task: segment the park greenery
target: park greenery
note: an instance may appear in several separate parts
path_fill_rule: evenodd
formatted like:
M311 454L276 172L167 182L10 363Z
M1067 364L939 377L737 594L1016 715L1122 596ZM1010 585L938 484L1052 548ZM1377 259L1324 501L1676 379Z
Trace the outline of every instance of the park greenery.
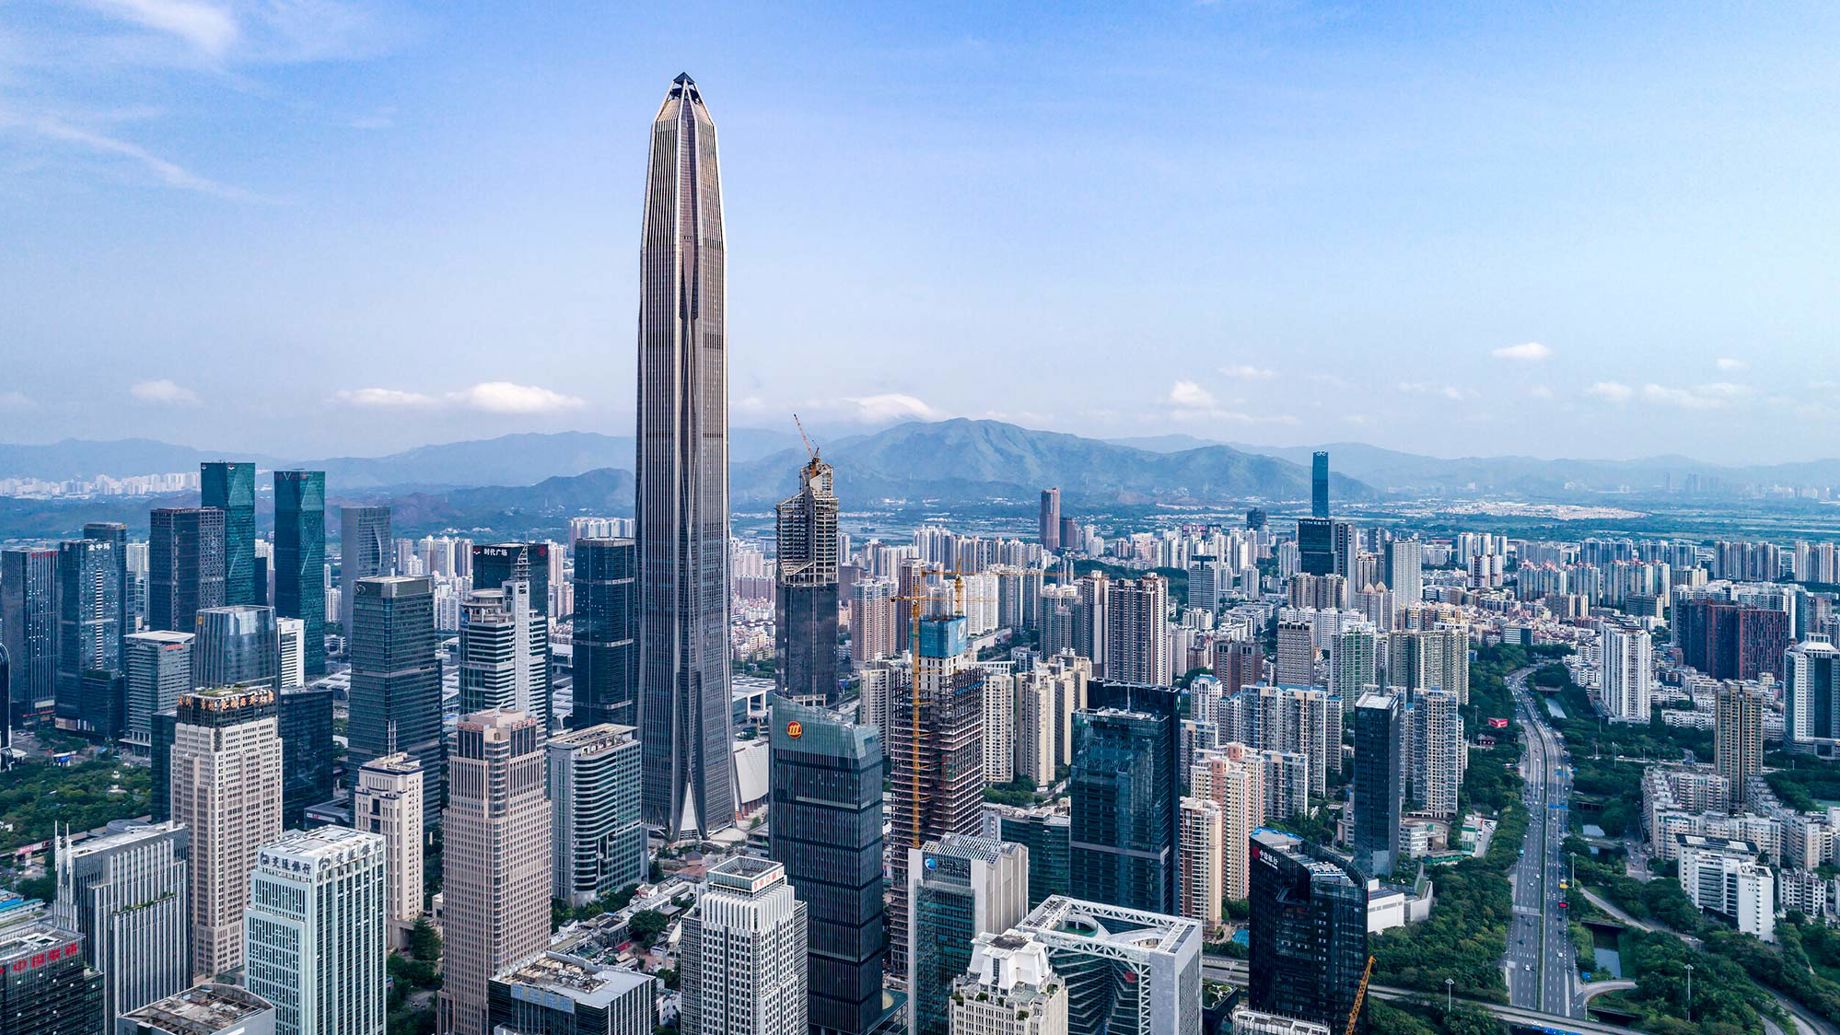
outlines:
M25 845L51 839L55 826L81 832L106 825L109 821L146 815L150 803L151 775L147 768L128 765L115 756L62 766L32 759L13 768L0 783L0 852L9 852Z

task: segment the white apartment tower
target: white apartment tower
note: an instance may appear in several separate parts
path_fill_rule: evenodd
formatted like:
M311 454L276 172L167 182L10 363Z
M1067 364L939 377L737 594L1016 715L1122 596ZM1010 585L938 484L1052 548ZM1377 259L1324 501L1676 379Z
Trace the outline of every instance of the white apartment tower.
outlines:
M344 827L328 826L306 831L288 831L279 841L261 848L250 882L250 902L245 918L247 953L244 986L276 1006L275 1035L381 1035L385 1031L387 914L386 846L384 837Z
M1221 806L1206 798L1183 796L1180 800L1180 821L1178 851L1178 895L1180 916L1201 922L1204 929L1212 930L1220 925L1222 918L1222 865L1224 850L1223 815Z
M1602 703L1606 714L1613 719L1646 723L1650 717L1650 700L1653 677L1652 643L1648 632L1639 629L1606 624L1600 626L1601 686Z
M708 872L706 887L693 913L682 922L679 952L681 1035L807 1035L807 905L797 900L780 863L744 856L727 860Z
M371 759L360 768L352 796L352 816L355 829L383 837L386 881L385 908L390 923L392 944L399 948L406 945L408 931L424 913L424 790L421 763L415 756L400 752Z
M1460 788L1466 767L1467 747L1463 734L1457 693L1447 690L1424 690L1415 693L1411 711L1410 750L1413 796L1427 811L1444 818L1455 818Z

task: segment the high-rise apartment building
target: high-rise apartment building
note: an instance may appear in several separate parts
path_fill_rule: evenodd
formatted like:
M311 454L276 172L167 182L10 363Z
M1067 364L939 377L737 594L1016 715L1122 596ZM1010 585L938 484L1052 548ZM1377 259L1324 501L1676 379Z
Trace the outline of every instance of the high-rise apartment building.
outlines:
M1179 694L1171 688L1098 681L1088 685L1088 708L1075 715L1075 746L1068 790L1071 801L1070 883L1074 897L1171 915L1178 913L1177 848L1180 836L1181 760L1179 730Z
M552 896L578 907L645 880L648 866L646 835L640 816L640 747L633 727L604 724L558 734L546 744L546 780L551 814L552 846Z
M1058 552L1062 546L1060 533L1061 529L1061 508L1060 491L1058 487L1042 489L1040 495L1038 530L1038 538L1043 550L1049 553Z
M954 1035L1066 1035L1068 1028L1068 997L1066 983L1052 971L1045 946L1024 935L1004 933L979 935L972 947L972 960L966 972L954 980L950 988L949 1029Z
M326 616L325 511L325 476L323 471L274 471L275 528L272 556L274 575L274 607L277 615L302 621L302 662L306 678L317 678L325 673L324 638Z
M551 818L545 792L544 726L537 718L516 712L490 711L464 716L458 724L449 760L449 794L443 818L444 908L444 984L438 1003L437 1022L442 1035L487 1035L488 980L508 967L533 959L546 950L550 934Z
M352 792L353 828L383 838L386 876L385 911L390 923L392 944L399 947L406 944L408 931L424 913L424 773L420 761L407 753L399 752L370 759L359 768Z
M439 662L432 587L427 577L383 576L359 580L349 628L350 685L348 765L361 765L373 757L403 751L413 754L422 765L425 798L424 817L431 827L438 822L445 795L445 755Z
M1277 629L1277 653L1275 679L1278 684L1286 686L1310 686L1316 683L1315 670L1316 650L1314 644L1314 631L1310 622L1301 620L1280 620Z
M273 609L265 606L236 605L200 609L195 617L191 656L193 685L201 687L260 684L279 688L279 642Z
M1057 708L1056 682L1045 669L1016 673L1013 677L1013 693L1010 700L1002 703L1008 705L1014 722L1011 761L1013 778L1026 778L1038 787L1051 787L1056 779L1056 751L1059 734L1060 718ZM987 712L992 702L987 698Z
M459 674L460 708L463 713L493 710L516 710L539 719L547 729L554 725L548 673L548 621L534 606L529 582L513 580L495 589L475 589L462 604L459 643Z
M1218 928L1223 918L1223 880L1224 830L1222 810L1213 800L1185 796L1180 799L1180 835L1178 843L1178 915L1198 921L1206 929Z
M1812 634L1784 654L1784 719L1786 747L1792 750L1820 750L1831 755L1840 739L1840 653L1825 634Z
M1381 640L1375 626L1363 621L1346 623L1330 642L1329 677L1328 690L1345 701L1357 699L1365 687L1379 685L1379 659L1381 652Z
M102 1030L104 1007L103 977L86 962L82 935L46 917L41 903L14 897L0 901L0 1022L6 1035L89 1035Z
M356 584L363 579L393 575L393 557L390 508L386 506L345 506L340 508L340 619L347 638L353 636L353 616L356 599Z
M1715 762L1718 773L1727 779L1732 794L1727 804L1734 813L1743 806L1748 778L1762 773L1763 761L1763 734L1762 719L1767 706L1762 693L1738 683L1726 683L1717 690L1715 709Z
M908 892L913 918L907 946L908 1030L911 1035L948 1035L951 983L969 967L973 942L978 935L1000 933L1019 923L1027 911L1028 852L1022 846L962 835L949 835L908 852Z
M1068 1035L1200 1035L1202 1029L1201 972L1203 932L1199 923L1185 918L1056 896L1038 905L1009 933L1034 939L1048 949L1050 967L1069 982Z
M193 632L195 614L202 609L222 606L225 602L225 512L214 508L159 508L150 513L148 592L146 622L148 629Z
M200 464L200 485L201 507L219 509L224 515L224 605L241 605L265 603L267 594L265 572L260 572L256 560L255 491L255 464L246 462L205 462Z
M12 665L10 695L13 724L18 725L31 718L52 713L57 689L58 613L57 550L44 548L10 548L0 551L0 638Z
M859 669L872 662L893 656L896 650L896 630L900 623L894 581L883 578L860 579L851 587L850 608L850 647L852 663Z
M807 905L796 898L779 863L740 855L709 869L704 889L693 912L680 925L679 962L680 988L680 1029L684 1035L807 1035Z
M1221 681L1223 693L1234 693L1246 686L1263 682L1265 658L1262 645L1250 640L1218 640L1215 645L1213 670L1216 677Z
M191 891L193 974L206 979L244 966L243 917L248 901L249 879L260 846L276 841L282 829L282 747L276 716L276 694L272 687L204 689L180 695L170 755L170 818L191 830Z
M250 903L245 917L246 963L244 986L276 1006L276 1035L377 1035L384 1030L386 998L386 853L383 837L336 825L306 831L291 830L260 850L250 881Z
M1446 690L1421 690L1412 695L1410 742L1412 797L1423 810L1445 819L1456 817L1460 790L1467 764L1467 751L1457 694Z
M1325 451L1315 451L1312 456L1312 502L1311 517L1325 519L1330 516L1329 492L1329 454Z
M574 589L573 636L573 710L569 725L580 728L608 723L637 727L638 690L636 589L637 555L633 539L585 538L576 540L572 584Z
M800 472L799 491L776 507L776 678L780 694L803 703L834 704L839 692L837 661L839 597L838 502L833 487L833 469L814 454Z
M880 734L871 726L847 723L827 711L775 698L770 709L769 857L783 865L796 897L807 906L809 1023L817 1030L844 1035L867 1035L882 1019L882 972L887 947L883 884L883 780L886 769Z
M1249 893L1249 840L1252 832L1263 825L1266 817L1265 761L1243 744L1229 743L1214 751L1204 753L1191 764L1189 776L1189 794L1213 802L1219 807L1222 822L1220 873L1223 898L1235 901L1245 900Z
M1673 605L1671 631L1686 664L1716 679L1757 680L1765 671L1781 679L1783 655L1793 642L1790 615L1784 611L1713 599L1688 599Z
M1354 707L1353 833L1352 846L1356 865L1371 876L1389 875L1401 860L1399 839L1404 797L1404 775L1402 761L1402 701L1398 694L1371 690L1360 695Z
M687 831L706 836L734 824L728 612L727 348L725 310L725 247L715 128L695 82L681 74L673 83L652 125L641 248L635 507L640 568L640 738L645 751L644 805L647 822L663 827L671 840Z
M1646 724L1650 718L1650 699L1653 680L1652 642L1646 630L1604 623L1600 628L1600 690L1602 707L1608 717Z
M1354 1007L1367 958L1367 887L1362 873L1315 846L1279 832L1264 829L1252 837L1248 1003L1253 1009L1324 1024L1340 1031Z
M1423 599L1423 544L1417 539L1393 539L1387 543L1384 553L1384 576L1387 587L1392 590L1397 599L1408 605L1416 603Z
M113 544L100 540L68 540L59 545L57 560L58 609L56 708L57 717L95 735L111 739L119 734L119 722L112 723L109 707L86 709L83 690L84 677L97 672L121 673L121 561Z
M1410 690L1441 689L1457 692L1460 703L1467 704L1469 685L1469 636L1465 628L1437 628L1428 630L1416 630L1404 635L1403 685ZM1396 676L1391 681L1397 683L1402 682Z
M75 843L59 837L55 854L57 894L50 916L60 928L81 934L84 959L103 976L103 1014L101 1031L112 1031L117 1016L179 992L191 984L190 921L188 910L190 832L173 823L136 827Z
M1168 596L1167 581L1160 575L1149 575L1137 580L1119 580L1110 587L1105 614L1105 677L1112 681L1160 686L1172 685L1175 677L1167 632Z

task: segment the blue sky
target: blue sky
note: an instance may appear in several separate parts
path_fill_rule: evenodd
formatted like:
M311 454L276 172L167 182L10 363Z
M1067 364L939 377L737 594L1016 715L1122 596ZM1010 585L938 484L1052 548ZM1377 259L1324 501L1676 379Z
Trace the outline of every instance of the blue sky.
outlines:
M1628 456L1674 451L1728 462L1840 455L1840 233L1840 9L1828 5L1334 6L1288 3L792 5L529 4L377 5L336 0L9 0L0 19L0 440L138 436L293 456L371 452L520 430L630 430L640 198L646 128L672 75L695 75L719 125L729 234L732 422L786 428L793 409L832 433L907 416L988 416L1096 436L1183 433L1260 444L1356 440L1432 453Z

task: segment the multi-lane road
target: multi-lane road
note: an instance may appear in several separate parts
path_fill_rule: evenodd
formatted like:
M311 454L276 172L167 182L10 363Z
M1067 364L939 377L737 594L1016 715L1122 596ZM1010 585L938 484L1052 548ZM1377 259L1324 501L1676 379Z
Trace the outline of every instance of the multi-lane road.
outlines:
M1504 963L1512 1006L1569 1018L1583 1014L1574 1006L1576 966L1564 902L1566 874L1563 843L1567 835L1571 785L1570 765L1562 742L1547 721L1542 705L1527 688L1528 669L1513 673L1508 680L1525 735L1526 748L1521 767L1524 780L1524 800L1529 816L1521 857L1512 872L1513 911Z

